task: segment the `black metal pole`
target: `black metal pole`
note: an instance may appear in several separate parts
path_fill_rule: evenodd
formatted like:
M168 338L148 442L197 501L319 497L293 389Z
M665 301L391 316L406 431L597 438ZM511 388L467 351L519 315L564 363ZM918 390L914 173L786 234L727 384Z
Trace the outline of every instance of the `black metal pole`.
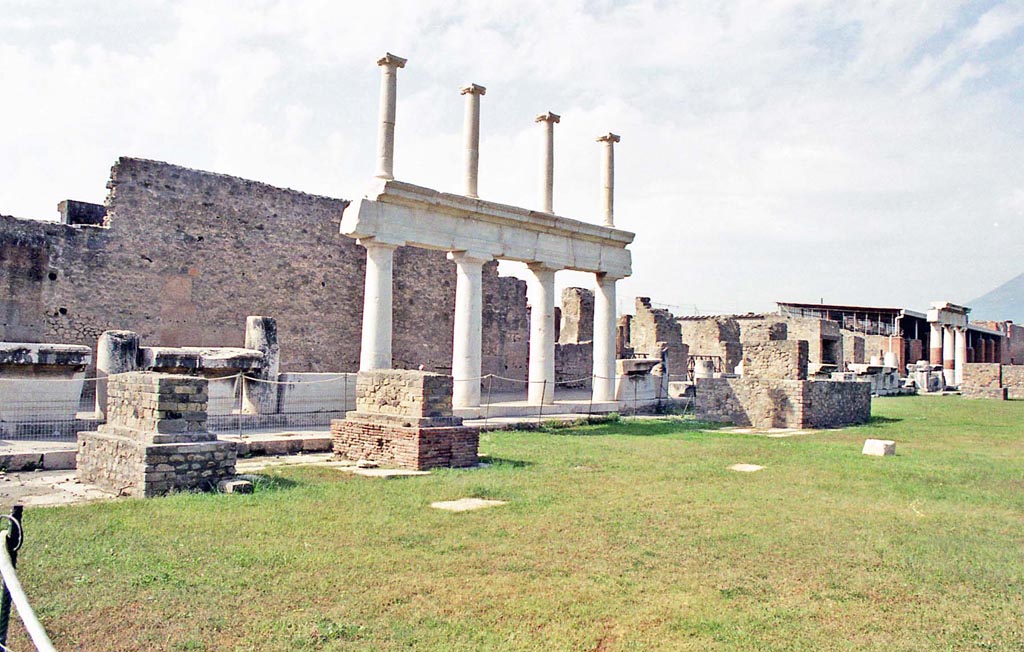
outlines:
M16 567L17 553L23 539L22 524L23 505L13 505L10 517L12 522L9 526L8 533L5 543L8 554L11 560L12 567ZM3 590L0 599L0 644L6 649L11 607L11 596L5 581L3 583Z

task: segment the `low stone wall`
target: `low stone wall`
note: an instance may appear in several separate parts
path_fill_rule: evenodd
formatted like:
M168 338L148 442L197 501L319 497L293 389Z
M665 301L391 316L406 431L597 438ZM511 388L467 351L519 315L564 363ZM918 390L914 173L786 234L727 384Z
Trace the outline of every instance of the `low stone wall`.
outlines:
M831 381L810 381L804 387L804 427L817 428L832 428L869 422L871 412L871 383Z
M234 476L236 455L233 444L218 441L206 428L207 380L202 378L142 372L109 375L107 386L107 422L94 431L78 433L77 473L80 480L98 485L121 494L148 497L170 492L213 488L220 481Z
M819 428L838 427L866 422L870 417L870 387L867 383L750 378L701 378L696 381L696 417L702 420L766 429L771 428Z
M961 395L966 398L1002 398L1005 393L1003 389L1003 368L1001 364L995 363L965 363L963 369L963 375L960 387Z
M1003 385L1007 390L1007 395L1009 399L1024 400L1024 365L1004 365L1002 370L1003 378Z

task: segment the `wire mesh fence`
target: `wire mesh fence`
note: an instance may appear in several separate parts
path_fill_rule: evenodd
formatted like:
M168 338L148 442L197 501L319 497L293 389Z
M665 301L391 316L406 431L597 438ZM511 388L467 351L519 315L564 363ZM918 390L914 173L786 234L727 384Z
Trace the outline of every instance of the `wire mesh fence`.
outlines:
M208 378L208 430L220 434L250 434L280 430L328 430L333 419L341 419L356 406L356 373L281 373L275 381L238 374ZM467 412L466 419L485 421L515 418L541 421L547 418L569 415L587 417L614 412L624 415L641 414L671 403L677 409L688 409L685 400L669 401L662 376L610 379L598 377L562 378L553 382L537 381L489 374L478 378L454 381L480 383L479 409ZM78 432L93 430L105 420L96 409L97 378L0 378L0 440L74 441ZM596 379L618 383L615 401L594 402L591 388Z
M43 440L66 441L74 440L78 431L89 430L103 421L96 413L95 406L96 378L85 378L83 373L81 377L63 378L34 375L17 378L0 378L0 439L11 440Z

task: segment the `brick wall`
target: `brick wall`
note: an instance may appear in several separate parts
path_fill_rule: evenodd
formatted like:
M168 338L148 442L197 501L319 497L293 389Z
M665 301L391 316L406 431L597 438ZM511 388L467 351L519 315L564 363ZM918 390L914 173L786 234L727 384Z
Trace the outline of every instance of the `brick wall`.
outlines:
M359 357L365 250L337 232L346 201L312 195L237 178L141 159L123 158L112 168L106 220L110 227L74 226L0 216L0 341L81 343L92 347L103 330L132 330L154 345L240 346L245 316L259 313L278 320L282 371L356 371ZM442 252L401 247L395 256L393 353L395 367L448 371L451 364L455 269ZM495 262L484 267L484 357L492 370L526 378L525 286L514 279L498 278Z
M447 467L468 467L476 465L478 460L478 430L466 427L449 427L429 428L399 427L389 424L347 419L332 421L331 428L334 452L342 457L351 460L370 460L384 464L419 470Z
M871 411L871 383L857 382L812 381L805 385L805 421L803 427L818 428L832 428L869 422Z

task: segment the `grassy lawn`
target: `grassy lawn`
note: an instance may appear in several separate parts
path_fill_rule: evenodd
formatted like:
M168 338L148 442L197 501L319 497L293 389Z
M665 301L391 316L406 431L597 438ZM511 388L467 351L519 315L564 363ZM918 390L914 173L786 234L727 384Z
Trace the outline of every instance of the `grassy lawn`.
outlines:
M625 422L567 430L484 434L480 449L493 465L486 469L436 472L428 477L380 481L315 467L288 468L252 496L188 495L26 511L27 543L18 562L22 580L59 650L534 650L547 652L569 650L1024 650L1024 402L967 401L954 397L876 399L873 422L865 427L780 439L717 432L690 420ZM460 514L432 510L429 502L469 496L507 500L506 506ZM859 454L866 437L896 439L898 456L880 459ZM766 466L758 473L736 473L725 469L738 461ZM14 649L31 649L20 631L13 638Z

